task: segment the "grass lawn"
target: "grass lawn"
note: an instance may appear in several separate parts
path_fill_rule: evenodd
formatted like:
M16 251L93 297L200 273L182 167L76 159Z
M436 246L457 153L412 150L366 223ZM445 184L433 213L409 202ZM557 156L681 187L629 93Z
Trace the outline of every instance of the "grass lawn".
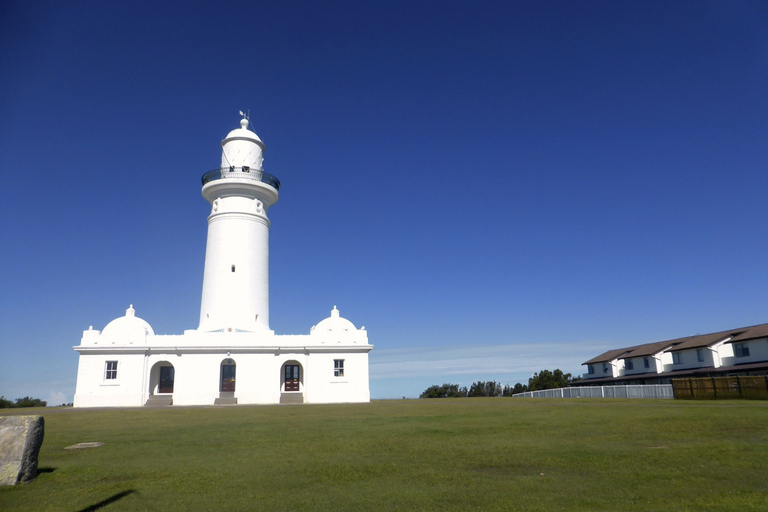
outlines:
M44 414L46 431L39 464L41 472L33 483L0 489L0 511L183 511L418 510L595 511L768 511L768 403L753 401L683 401L665 400L465 398L423 400L379 401L368 404L97 410L49 409L3 410L2 414ZM98 448L65 451L65 446L96 440L107 444Z

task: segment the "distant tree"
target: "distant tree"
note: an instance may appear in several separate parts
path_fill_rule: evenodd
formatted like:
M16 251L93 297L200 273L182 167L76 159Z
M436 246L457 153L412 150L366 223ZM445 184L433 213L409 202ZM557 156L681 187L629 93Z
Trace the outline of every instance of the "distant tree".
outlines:
M47 402L39 399L27 396L23 398L17 398L15 404L12 406L16 408L29 407L43 407L47 406Z
M442 385L435 385L431 386L421 393L420 398L435 398L458 397L463 397L467 396L467 388L460 388L458 384L451 384L445 383Z
M520 383L516 383L514 387L513 386L512 394L516 394L521 393L528 391L528 385L525 385Z
M473 383L469 389L467 397L493 397L502 395L502 386L498 383L494 381L479 381Z
M538 373L534 373L533 377L529 379L528 389L532 391L567 387L572 378L571 373L564 374L561 370L557 369L553 372L545 369Z
M36 398L32 398L28 396L23 398L17 398L15 402L8 401L4 396L0 396L0 408L11 408L34 407L43 407L47 406L47 402Z

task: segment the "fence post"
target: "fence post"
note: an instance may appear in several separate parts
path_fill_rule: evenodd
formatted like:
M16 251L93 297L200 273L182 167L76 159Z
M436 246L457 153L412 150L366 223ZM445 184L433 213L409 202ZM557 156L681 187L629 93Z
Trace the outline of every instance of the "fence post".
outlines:
M716 399L717 399L717 391L716 382L714 377L710 377L712 381L713 389L713 398Z
M692 378L689 378L689 386L691 395L691 399L696 399L696 397L694 395L693 385Z
M740 374L737 378L738 390L739 398L743 398L741 382L741 377Z

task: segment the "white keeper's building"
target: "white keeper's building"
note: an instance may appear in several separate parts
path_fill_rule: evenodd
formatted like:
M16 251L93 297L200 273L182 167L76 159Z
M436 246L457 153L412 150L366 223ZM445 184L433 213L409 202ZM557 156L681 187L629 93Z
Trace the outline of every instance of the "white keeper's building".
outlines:
M74 407L128 406L366 402L370 400L368 358L371 349L365 328L358 329L334 307L329 317L321 321L305 335L278 335L269 328L269 208L278 201L279 180L262 169L264 144L242 118L240 128L231 131L223 141L220 167L202 175L202 195L211 204L206 251L199 328L184 331L183 335L157 335L146 321L136 316L132 304L123 316L112 321L101 331L91 328L84 332L79 346L73 348L80 354Z

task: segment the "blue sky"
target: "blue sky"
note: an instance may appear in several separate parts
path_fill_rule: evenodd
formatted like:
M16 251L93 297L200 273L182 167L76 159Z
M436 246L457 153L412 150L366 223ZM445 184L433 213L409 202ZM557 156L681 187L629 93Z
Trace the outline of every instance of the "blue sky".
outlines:
M582 373L581 363L606 349L766 322L768 134L768 3L747 1L609 2L420 1L416 2L31 2L8 0L0 3L0 163L5 193L0 260L0 394L10 398L31 395L58 403L73 400L77 366L76 344L89 324L100 330L132 304L159 334L176 334L198 325L208 206L200 194L200 176L219 164L221 138L238 124L238 110L250 109L253 126L266 145L265 169L282 180L279 203L271 209L270 326L279 334L305 334L337 304L342 315L370 332L371 394L377 398L416 396L430 384L492 380L513 384L544 368Z

